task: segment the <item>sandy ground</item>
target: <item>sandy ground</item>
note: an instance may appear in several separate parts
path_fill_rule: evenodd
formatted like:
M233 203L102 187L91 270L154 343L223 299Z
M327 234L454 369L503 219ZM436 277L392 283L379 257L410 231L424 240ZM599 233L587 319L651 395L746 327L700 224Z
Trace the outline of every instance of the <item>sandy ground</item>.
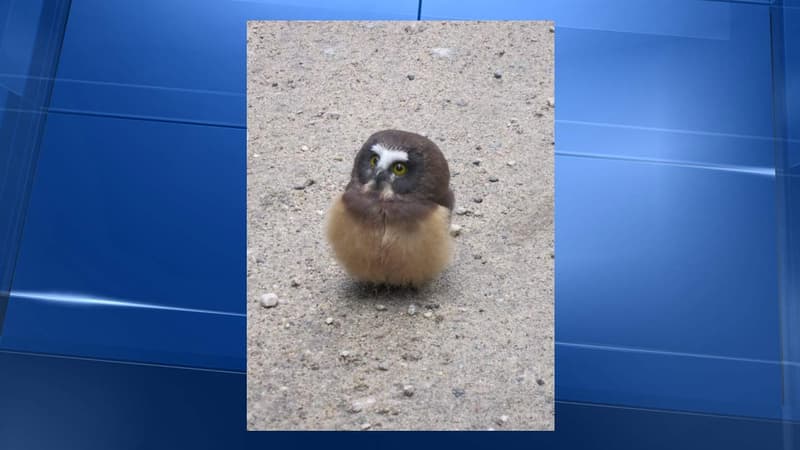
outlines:
M554 424L553 202L554 36L549 22L249 22L248 35L248 429L458 430L513 429L553 430ZM324 238L324 216L332 200L347 184L354 154L371 132L393 127L427 135L438 144L449 161L457 208L452 221L462 227L453 264L439 280L418 291L371 289L353 283L336 263Z

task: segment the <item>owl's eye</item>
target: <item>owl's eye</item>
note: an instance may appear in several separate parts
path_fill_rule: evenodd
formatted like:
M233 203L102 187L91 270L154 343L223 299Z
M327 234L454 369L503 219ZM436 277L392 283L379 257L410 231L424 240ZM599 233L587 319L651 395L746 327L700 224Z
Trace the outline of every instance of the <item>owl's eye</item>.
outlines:
M398 176L402 176L406 174L407 172L407 166L403 163L397 163L393 165L392 169L394 174Z
M377 164L379 160L379 158L377 155L373 155L370 159L370 165L371 167L375 167Z

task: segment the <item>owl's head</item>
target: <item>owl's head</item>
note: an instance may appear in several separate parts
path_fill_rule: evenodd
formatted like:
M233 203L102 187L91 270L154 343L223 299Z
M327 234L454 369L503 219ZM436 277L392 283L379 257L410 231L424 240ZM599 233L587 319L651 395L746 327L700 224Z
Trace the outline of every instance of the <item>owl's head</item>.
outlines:
M435 143L423 136L409 132L397 130L383 130L370 136L356 155L348 189L356 188L366 195L375 194L383 201L406 201L431 202L452 208L452 194L449 188L450 171L447 162Z

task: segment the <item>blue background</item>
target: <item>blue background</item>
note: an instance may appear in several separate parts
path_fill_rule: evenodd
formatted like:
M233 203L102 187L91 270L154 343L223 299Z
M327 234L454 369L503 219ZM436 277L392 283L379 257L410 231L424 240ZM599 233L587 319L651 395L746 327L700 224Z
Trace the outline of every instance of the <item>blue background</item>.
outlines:
M245 433L245 429L246 71L246 19L555 20L556 30L556 433L506 435L438 433L429 443L618 448L800 448L800 304L800 5L799 1L607 0L556 0L489 2L476 0L314 1L205 0L0 0L0 448L198 448L264 444L287 445L305 434ZM382 447L407 446L419 437L378 434L374 438L344 434L336 438ZM318 446L332 438L316 436Z

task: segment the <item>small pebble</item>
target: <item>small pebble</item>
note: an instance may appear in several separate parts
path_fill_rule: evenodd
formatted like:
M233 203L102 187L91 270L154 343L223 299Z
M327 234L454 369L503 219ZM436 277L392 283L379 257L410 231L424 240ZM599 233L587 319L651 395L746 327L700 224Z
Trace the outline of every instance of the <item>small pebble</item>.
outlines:
M300 147L301 151L308 151L309 149L310 148L306 145L303 145Z
M466 208L462 207L458 207L457 209L456 207L455 213L458 215L465 215L469 212Z
M373 426L369 423L364 423L360 426L361 430L367 430L371 428Z
M376 403L376 398L372 397L363 398L357 399L351 402L348 409L349 412L354 413L360 412Z
M403 360L408 361L418 361L422 359L422 354L418 352L414 351L410 352L405 353L401 356Z
M493 75L495 79L501 79L502 77L503 76L501 71L495 71Z
M278 298L276 294L272 293L268 293L261 296L260 301L261 305L266 308L272 308L278 306Z
M495 422L499 425L503 425L507 423L509 418L507 415L502 415L498 417Z
M278 83L277 82L273 82L271 85L273 86L271 87L277 87L278 85Z
M293 185L293 189L298 190L302 190L315 184L315 180L311 179L307 179L303 184L298 184L294 186Z
M431 52L434 56L443 57L450 57L453 51L449 48L433 48L432 47Z
M460 235L462 231L463 227L459 225L455 224L451 224L450 229L450 235L454 237L456 237Z
M429 311L427 312L426 312L422 315L426 318L431 318L433 315L433 313Z
M482 203L483 201L482 197L477 197L473 198L473 200L475 203Z
M536 379L536 383L540 386L544 385L545 384L544 380L543 380L539 378L540 379Z
M416 305L412 304L408 307L407 313L412 316L416 314L417 309Z
M404 385L403 388L403 393L406 397L410 397L414 395L415 391L415 389L413 385Z
M476 166L480 166L482 161L481 159L476 159L472 161L472 164Z
M300 286L300 283L297 281L293 279L290 284L291 286L295 288Z
M512 167L516 165L516 162L512 160L510 161L508 161L507 164L509 167Z
M452 390L452 394L457 398L459 398L465 395L465 390L462 388L453 388Z
M500 179L495 176L490 176L488 180L491 182L498 182L499 180Z
M547 100L547 105L550 107L554 107L555 105L555 101L553 97L549 97Z
M295 190L303 190L307 187L303 184L296 184L298 185L294 185L293 188Z
M377 368L382 371L388 371L389 369L389 367L387 363L386 362L382 362L378 364Z
M332 317L328 317L325 319L325 323L328 325L329 325L333 324L334 320Z
M332 158L336 161L340 161L339 162L343 161L343 158L341 157L337 157L339 156Z
M385 305L379 304L378 304L374 307L379 311L385 311L387 309Z
M549 29L549 30L552 34L555 30L555 27L554 26L550 26Z
M415 79L415 75L413 74L408 74L407 76L408 80L412 80L413 81Z

